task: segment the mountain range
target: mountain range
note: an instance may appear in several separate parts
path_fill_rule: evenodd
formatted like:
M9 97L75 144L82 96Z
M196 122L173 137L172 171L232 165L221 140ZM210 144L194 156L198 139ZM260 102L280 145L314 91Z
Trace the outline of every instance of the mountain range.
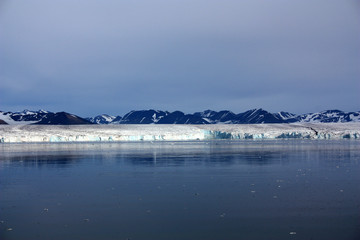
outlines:
M0 124L8 124L12 125L21 124L27 124L50 125L68 125L89 124L93 124L93 123L85 119L75 115L69 113L63 112L59 112L55 113L43 110L35 111L25 110L21 112L4 112L0 111Z
M0 124L35 124L58 125L91 124L250 124L273 123L285 123L306 122L317 123L352 122L360 122L360 111L356 112L345 112L338 110L329 110L316 113L311 113L298 115L286 112L271 113L262 109L254 109L236 114L230 111L225 110L221 111L216 111L208 110L201 112L196 112L192 114L186 114L180 111L176 111L172 112L155 110L148 110L132 111L122 116L112 116L104 114L88 118L82 118L76 115L65 112L59 112L55 113L43 110L35 111L25 110L21 112L6 112L0 111Z

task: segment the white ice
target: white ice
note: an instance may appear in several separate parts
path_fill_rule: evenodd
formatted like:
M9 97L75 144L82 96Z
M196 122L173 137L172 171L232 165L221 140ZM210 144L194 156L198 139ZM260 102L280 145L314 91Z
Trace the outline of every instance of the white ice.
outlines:
M221 124L213 125L59 125L55 126L43 125L0 125L0 142L7 143L30 142L82 142L103 141L107 142L112 141L186 141L203 140L226 139L286 139L290 138L309 139L341 139L345 138L356 139L360 139L360 123L295 123L293 124L256 124L242 125L238 124L230 125Z

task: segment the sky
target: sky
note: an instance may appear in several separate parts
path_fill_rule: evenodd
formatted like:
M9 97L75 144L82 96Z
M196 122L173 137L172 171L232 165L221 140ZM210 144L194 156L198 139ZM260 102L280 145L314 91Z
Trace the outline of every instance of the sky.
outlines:
M50 0L0 0L0 111L38 110L65 111L85 117L101 114L122 115L132 110L155 109L172 111L179 110L188 113L209 109L216 110L229 110L238 113L255 108L262 108L271 112L286 111L299 114L332 109L347 111L360 111L360 0L354 0L147 0Z

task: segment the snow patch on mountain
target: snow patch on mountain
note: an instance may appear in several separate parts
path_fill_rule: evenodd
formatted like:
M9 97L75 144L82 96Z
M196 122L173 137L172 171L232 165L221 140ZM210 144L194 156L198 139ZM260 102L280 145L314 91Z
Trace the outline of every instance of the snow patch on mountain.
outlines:
M323 123L331 123L329 122L335 123L356 122L360 122L360 112L345 112L338 110L326 110L328 111L324 111L317 113L313 113L301 115L298 118L298 122Z
M12 113L13 112L4 112L0 111L0 119L11 125L21 125L32 124L37 122L42 119L42 117L48 112L42 111L44 110L35 111L23 110L25 111Z
M95 117L87 118L86 119L93 123L98 124L108 124L112 122L116 117L114 116L109 115L105 114L101 114L103 115L99 115Z

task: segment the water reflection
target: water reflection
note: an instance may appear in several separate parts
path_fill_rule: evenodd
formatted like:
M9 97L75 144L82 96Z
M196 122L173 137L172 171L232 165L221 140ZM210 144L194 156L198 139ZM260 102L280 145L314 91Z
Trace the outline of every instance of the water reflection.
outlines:
M61 168L64 167L71 167L69 166L76 164L82 158L76 155L48 155L36 154L36 155L14 156L9 156L1 158L0 159L0 163L5 164L13 164L18 166L29 167L57 167Z
M288 141L240 141L184 142L126 143L116 143L96 144L92 143L72 144L4 144L0 145L0 149L2 153L0 156L0 165L6 162L9 164L21 164L27 167L42 167L48 165L52 166L65 167L72 166L82 161L87 161L90 159L97 159L97 161L113 161L123 164L149 166L182 166L190 164L196 165L203 164L211 166L240 164L255 165L286 164L295 152L298 157L301 153L301 159L305 159L310 153L315 160L321 155L325 160L320 164L332 165L337 164L339 158L343 159L343 162L352 159L359 160L353 155L357 152L352 150L357 144L345 143L347 149L344 150L344 142L338 142L334 141L330 143L323 141Z
M359 238L360 200L360 147L358 142L345 141L220 141L216 142L169 143L79 144L36 144L0 145L0 239L54 239L191 239L310 239L355 239Z
M149 166L173 166L196 165L203 164L211 166L222 165L244 164L255 165L263 165L279 163L283 163L289 153L287 150L279 146L270 150L268 145L249 146L231 142L223 144L215 142L196 142L191 144L185 143L151 143L146 144L142 143L134 144L101 144L97 145L91 144L55 144L51 145L43 144L37 144L9 145L2 149L3 153L0 157L0 164L6 162L9 164L21 164L26 167L42 167L46 165L63 167L75 165L82 161L87 161L90 159L96 159L101 162L110 160L122 164Z

